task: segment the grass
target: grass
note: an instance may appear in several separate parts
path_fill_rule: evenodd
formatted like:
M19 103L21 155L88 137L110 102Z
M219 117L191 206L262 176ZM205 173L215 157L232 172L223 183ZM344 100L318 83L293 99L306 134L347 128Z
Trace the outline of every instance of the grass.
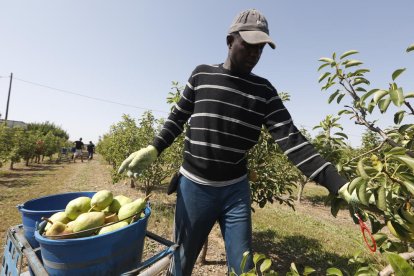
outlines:
M268 204L262 209L256 206L256 211L253 215L253 245L255 252L263 253L273 261L273 269L283 275L289 270L290 265L293 261L301 272L305 266L310 266L317 270L317 275L325 275L326 268L335 267L353 272L356 268L348 264L348 260L357 251L362 251L364 257L374 262L375 257L369 254L367 248L363 245L361 233L358 226L353 223L347 211L341 212L337 219L332 216L328 207L322 206L327 193L325 187L309 184L305 186L303 203L297 206L295 211L288 207L277 204ZM21 219L17 210L16 205L44 195L73 191L80 191L97 190L106 188L134 198L139 196L141 192L129 188L127 184L120 184L112 185L108 166L91 166L87 163L57 164L51 163L31 166L27 167L22 164L16 164L16 169L11 171L6 167L0 168L0 216L2 220L0 227L0 239L4 242L4 234L10 226L21 223ZM157 234L170 240L172 232L175 196L167 196L162 188L153 192L152 202L152 213L148 228ZM220 232L217 227L211 235L213 243L211 250L213 255L210 259L223 255ZM157 250L157 245L147 244L150 250Z

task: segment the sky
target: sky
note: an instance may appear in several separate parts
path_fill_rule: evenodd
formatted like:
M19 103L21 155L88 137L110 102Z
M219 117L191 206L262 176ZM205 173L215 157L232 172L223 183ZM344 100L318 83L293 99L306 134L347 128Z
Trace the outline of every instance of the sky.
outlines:
M84 141L98 142L99 137L108 132L111 125L120 121L125 113L137 119L147 110L151 110L157 118L167 117L169 109L166 98L174 80L184 85L195 67L200 64L215 64L224 62L227 56L226 34L233 18L244 9L256 8L265 15L269 23L270 35L277 45L275 50L265 47L260 61L252 72L268 79L278 91L290 93L290 101L286 103L296 126L305 128L315 135L313 128L328 115L335 115L347 102L336 104L328 104L329 92L322 91L318 79L321 74L318 70L320 57L330 57L335 52L339 55L346 51L354 49L360 52L353 57L364 62L364 67L372 71L365 76L372 82L368 89L389 87L392 71L401 68L408 68L397 80L398 85L409 91L414 91L414 54L405 52L406 48L414 42L414 1L357 0L339 1L330 0L252 1L243 0L233 1L214 0L206 1L187 0L179 1L137 1L80 0L64 1L10 1L0 0L0 114L5 117L11 72L13 75L7 119L28 122L51 122L67 131L72 141L82 137ZM349 144L358 146L365 128L354 124L347 116L339 121L349 136ZM383 128L392 125L392 113L383 115L375 113L368 119L376 120L379 127Z

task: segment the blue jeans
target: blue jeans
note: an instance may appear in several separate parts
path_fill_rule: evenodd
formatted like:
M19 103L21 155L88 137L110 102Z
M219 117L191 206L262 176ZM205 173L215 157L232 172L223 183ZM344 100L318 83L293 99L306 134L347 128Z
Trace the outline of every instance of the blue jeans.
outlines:
M227 263L230 272L232 267L237 274L241 274L240 265L245 251L251 251L252 237L250 188L247 178L235 184L223 187L214 187L198 184L181 175L179 180L175 216L175 242L180 245L180 258L182 275L191 275L195 263L204 243L216 221L218 221L225 244ZM246 265L246 270L253 267L251 254Z

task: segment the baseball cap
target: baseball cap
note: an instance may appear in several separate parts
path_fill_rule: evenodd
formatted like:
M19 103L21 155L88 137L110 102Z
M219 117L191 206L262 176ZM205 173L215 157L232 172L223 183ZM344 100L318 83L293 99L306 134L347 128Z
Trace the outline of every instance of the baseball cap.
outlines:
M272 40L269 35L268 23L266 19L262 13L255 9L249 9L238 14L234 19L229 29L228 33L238 32L244 41L250 44L268 43L273 50L276 46Z

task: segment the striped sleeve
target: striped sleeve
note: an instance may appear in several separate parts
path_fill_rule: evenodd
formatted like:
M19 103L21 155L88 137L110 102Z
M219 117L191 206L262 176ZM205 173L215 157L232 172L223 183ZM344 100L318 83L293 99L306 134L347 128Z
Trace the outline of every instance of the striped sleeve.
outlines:
M331 193L336 194L341 186L345 184L347 181L337 173L336 169L319 154L314 147L301 133L294 124L291 116L278 96L276 90L266 103L266 112L264 124L274 139L291 162L305 175L311 180L313 180L326 187Z
M184 125L188 120L193 113L194 105L194 83L193 74L192 74L178 102L174 106L172 110L159 133L154 137L153 145L157 150L159 154L173 143L177 136L178 136L182 133L184 129Z

